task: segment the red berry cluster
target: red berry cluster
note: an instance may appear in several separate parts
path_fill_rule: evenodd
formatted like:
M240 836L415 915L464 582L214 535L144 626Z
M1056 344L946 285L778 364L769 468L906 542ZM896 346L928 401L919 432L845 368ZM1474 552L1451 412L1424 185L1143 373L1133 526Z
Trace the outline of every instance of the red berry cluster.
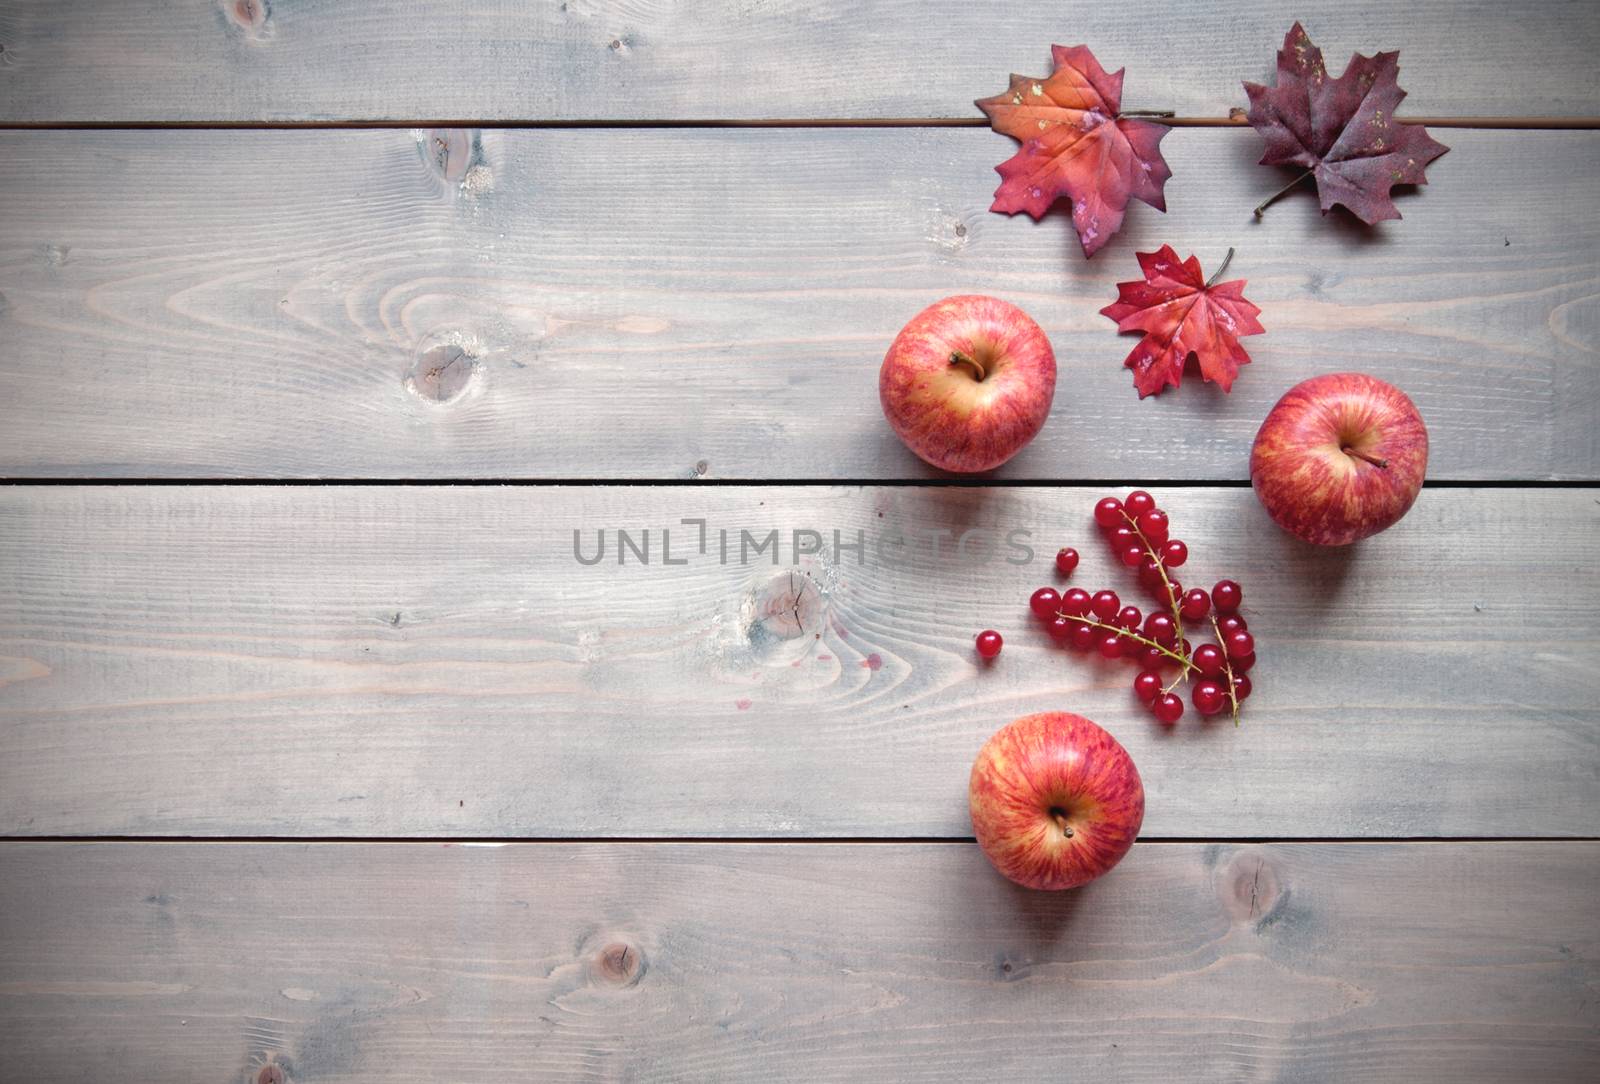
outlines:
M1201 588L1186 590L1169 572L1188 561L1188 548L1183 541L1169 537L1169 520L1150 494L1138 489L1122 500L1107 496L1095 506L1094 519L1123 565L1138 570L1139 581L1157 601L1147 617L1134 605L1125 605L1114 590L1102 590L1092 594L1077 587L1060 592L1045 586L1032 593L1030 607L1055 641L1085 651L1094 650L1107 659L1130 658L1142 665L1132 687L1161 723L1175 724L1184 712L1184 702L1173 689L1195 675L1191 698L1199 713L1210 716L1228 707L1237 723L1239 704L1251 694L1249 671L1255 664L1255 642L1238 610L1243 598L1240 586L1232 580L1219 580L1209 593ZM1208 619L1216 641L1194 646L1185 634L1184 621L1195 623ZM1057 569L1068 575L1077 564L1077 552L1064 548L1057 558ZM1163 679L1162 669L1175 667L1178 673L1170 682Z

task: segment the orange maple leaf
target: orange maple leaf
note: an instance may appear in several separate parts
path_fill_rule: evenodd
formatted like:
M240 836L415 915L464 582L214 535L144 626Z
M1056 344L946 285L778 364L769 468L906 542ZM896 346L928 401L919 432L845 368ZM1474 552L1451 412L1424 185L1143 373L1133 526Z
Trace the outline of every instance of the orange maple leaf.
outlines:
M1086 256L1096 253L1120 227L1130 198L1137 198L1165 212L1163 184L1172 175L1158 148L1168 126L1119 115L1124 69L1107 75L1086 45L1073 47L1051 46L1056 70L1044 80L1013 74L1008 92L975 102L989 117L992 129L1018 139L1024 146L1010 159L995 168L1002 178L990 210L1010 214L1022 211L1038 220L1058 198L1071 201L1073 221Z

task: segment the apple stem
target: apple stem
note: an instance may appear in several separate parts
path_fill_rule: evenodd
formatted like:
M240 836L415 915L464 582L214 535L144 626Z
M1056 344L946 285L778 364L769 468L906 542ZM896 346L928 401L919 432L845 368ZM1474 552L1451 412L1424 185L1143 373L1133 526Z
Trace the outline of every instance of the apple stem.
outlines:
M1261 219L1265 210L1314 174L1309 170L1302 174L1257 206L1254 210L1254 215L1257 220Z
M1387 470L1389 466L1387 460L1355 449L1346 445L1341 450L1346 454L1367 462L1380 469Z
M1221 265L1216 270L1205 283L1203 289L1210 289L1225 272L1230 264L1235 252L1234 248L1230 246Z
M951 352L949 360L951 365L967 365L972 369L978 381L982 381L988 376L983 365L970 355L960 350Z
M1062 831L1064 837L1071 838L1074 834L1073 830L1068 823L1064 814L1058 810L1052 813L1053 818Z

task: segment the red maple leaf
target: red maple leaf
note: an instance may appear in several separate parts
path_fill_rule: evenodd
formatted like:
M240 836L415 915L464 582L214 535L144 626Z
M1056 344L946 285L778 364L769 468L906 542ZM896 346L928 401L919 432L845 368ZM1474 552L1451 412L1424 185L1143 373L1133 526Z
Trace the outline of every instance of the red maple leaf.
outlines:
M1260 310L1242 296L1245 279L1213 284L1205 280L1199 262L1194 256L1181 263L1170 244L1152 253L1135 253L1146 278L1118 284L1119 300L1100 311L1116 322L1120 331L1143 331L1145 335L1123 363L1134 372L1134 382L1141 399L1170 385L1178 387L1188 356L1196 355L1203 378L1229 391L1240 367L1251 360L1238 341L1238 337L1259 334L1265 331L1256 318ZM1224 272L1232 256L1232 249L1217 274Z
M1267 149L1260 164L1299 166L1306 170L1285 192L1307 176L1315 177L1323 213L1340 203L1368 224L1401 217L1389 194L1395 184L1426 184L1424 167L1449 149L1430 137L1423 125L1396 123L1393 112L1406 94L1397 84L1398 52L1386 52L1370 58L1355 54L1341 77L1328 78L1322 55L1297 21L1278 54L1278 80L1273 88L1247 82L1243 84L1251 104L1247 119L1266 141ZM1276 195L1257 208L1257 217Z
M990 210L1011 214L1022 211L1039 220L1058 198L1070 199L1073 220L1086 256L1092 256L1120 227L1130 198L1137 198L1165 212L1163 185L1171 174L1158 145L1169 129L1165 125L1120 116L1120 101L1124 70L1108 75L1085 45L1073 47L1051 46L1056 70L1044 80L1013 74L1008 92L975 102L988 116L993 129L1018 139L1024 145L1013 157L995 168L1002 178Z

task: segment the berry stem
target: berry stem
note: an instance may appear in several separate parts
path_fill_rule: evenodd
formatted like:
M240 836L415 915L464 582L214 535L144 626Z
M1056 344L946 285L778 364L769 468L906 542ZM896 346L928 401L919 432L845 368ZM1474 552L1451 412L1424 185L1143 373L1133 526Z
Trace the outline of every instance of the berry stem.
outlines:
M1345 445L1341 450L1346 454L1369 463L1380 469L1387 470L1389 465L1387 460L1358 450Z
M1254 209L1254 215L1257 220L1261 219L1265 210L1313 175L1313 171L1307 170L1277 192L1265 200Z
M1239 727L1239 704L1234 684L1234 676L1231 664L1231 660L1225 648L1222 652L1226 679L1226 689L1235 726ZM1210 618L1216 640L1219 645L1225 644L1215 611L1213 611Z
M1070 621L1079 621L1090 626L1113 632L1148 647L1155 648L1181 665L1185 675L1191 670L1195 668L1193 663L1181 654L1171 650L1151 639L1118 625L1102 622L1090 617L1062 613L1061 617L1065 617Z
M1174 597L1165 565L1158 550L1150 544L1138 525L1136 517L1130 516L1125 510L1121 513L1130 527L1138 537L1147 554L1155 561L1162 580L1163 594L1167 601L1169 610L1174 622L1176 641L1180 648L1184 641L1184 632L1178 597ZM1188 659L1180 654L1173 656L1180 658L1186 665L1180 675L1186 683L1189 670Z
M1235 252L1234 248L1230 246L1221 265L1216 270L1205 283L1203 289L1209 289L1225 272L1230 264Z
M987 372L983 365L972 356L960 350L955 350L950 354L949 361L951 365L965 365L971 368L977 380L981 382L986 378Z

